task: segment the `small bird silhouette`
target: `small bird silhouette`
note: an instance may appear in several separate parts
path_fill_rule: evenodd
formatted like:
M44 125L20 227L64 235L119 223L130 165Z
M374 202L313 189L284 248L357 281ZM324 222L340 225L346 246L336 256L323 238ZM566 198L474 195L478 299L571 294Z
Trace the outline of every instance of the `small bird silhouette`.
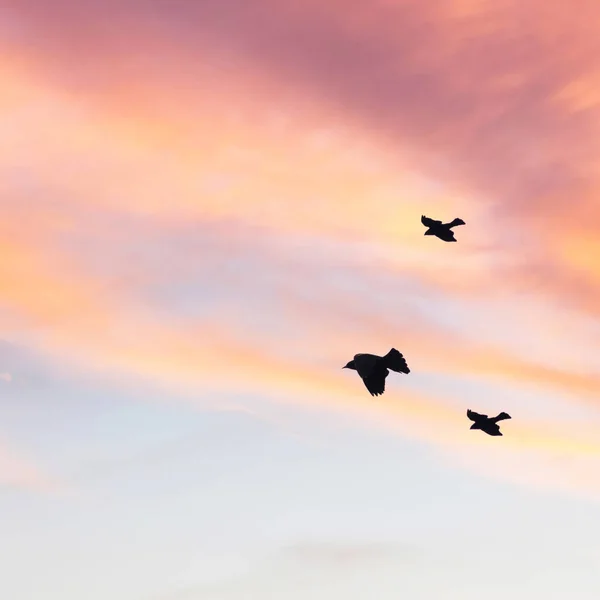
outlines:
M456 242L452 228L461 225L465 225L465 222L461 218L456 218L452 221L448 223L443 223L440 221L431 219L423 215L421 219L422 224L428 228L423 235L433 235L446 242Z
M356 370L363 381L366 387L372 396L377 396L383 394L385 390L385 380L389 373L389 369L396 372L408 374L410 370L402 354L393 347L386 355L382 357L370 354L356 354L353 360L347 363L343 368Z
M498 421L508 419L512 419L510 415L504 412L502 412L495 417L490 418L486 415L479 414L469 409L467 412L467 417L474 422L470 429L472 430L479 429L491 436L500 436L504 435L500 431Z

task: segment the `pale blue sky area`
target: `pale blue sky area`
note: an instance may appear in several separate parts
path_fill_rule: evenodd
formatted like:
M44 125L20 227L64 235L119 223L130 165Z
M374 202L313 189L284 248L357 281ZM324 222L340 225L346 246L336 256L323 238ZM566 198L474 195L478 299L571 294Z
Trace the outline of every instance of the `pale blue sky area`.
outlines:
M472 600L482 598L597 600L600 590L599 561L600 510L595 504L560 493L542 492L503 483L454 467L426 447L347 416L293 406L271 405L256 397L234 399L261 415L203 410L192 405L193 394L168 400L141 387L127 391L119 383L54 374L29 364L9 387L2 387L1 418L9 438L61 483L57 492L18 492L7 488L0 492L0 562L11 567L0 578L0 597L15 600L159 600L285 600L440 599Z

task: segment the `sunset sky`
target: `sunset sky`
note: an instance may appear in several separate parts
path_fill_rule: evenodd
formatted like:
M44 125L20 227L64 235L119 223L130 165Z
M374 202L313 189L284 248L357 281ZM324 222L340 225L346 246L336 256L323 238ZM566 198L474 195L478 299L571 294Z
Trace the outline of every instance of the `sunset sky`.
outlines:
M0 598L8 600L399 600L597 600L600 596L600 5L597 0L565 3L524 0L2 0L0 9ZM390 374L384 396L372 399L355 372L341 369L357 351L384 354L393 346L405 354L411 375ZM512 415L497 439L469 429L466 409ZM455 245L422 235L421 214L446 221L463 217Z

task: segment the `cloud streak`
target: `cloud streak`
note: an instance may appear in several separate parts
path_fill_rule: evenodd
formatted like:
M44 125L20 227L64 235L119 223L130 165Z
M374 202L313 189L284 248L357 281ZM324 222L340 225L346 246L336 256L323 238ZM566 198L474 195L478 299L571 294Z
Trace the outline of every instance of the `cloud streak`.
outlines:
M0 77L1 107L11 118L0 125L0 202L5 218L0 228L0 332L90 368L140 375L187 389L252 390L290 400L391 419L398 430L435 444L456 444L451 428L463 426L446 396L393 384L383 404L365 399L359 381L346 379L336 371L354 352L400 347L416 373L444 376L546 390L595 410L600 390L600 370L594 337L600 288L597 255L598 113L596 38L587 27L600 9L583 1L588 16L535 1L497 6L459 2L381 2L367 11L360 2L306 2L301 6L272 0L180 2L166 14L158 2L58 2L51 19L40 1L11 2ZM598 446L574 427L558 434L541 418L535 423L513 426L517 434L505 443L524 451L594 456ZM467 220L460 243L450 249L422 237L420 214ZM121 32L107 26L108 22L124 24ZM496 311L498 298L509 308Z

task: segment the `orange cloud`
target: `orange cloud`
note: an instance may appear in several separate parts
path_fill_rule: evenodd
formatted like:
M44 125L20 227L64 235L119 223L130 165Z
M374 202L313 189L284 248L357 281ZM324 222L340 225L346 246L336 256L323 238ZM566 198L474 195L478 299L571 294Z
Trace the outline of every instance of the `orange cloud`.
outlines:
M305 358L277 356L274 352L281 340L275 335L268 351L262 343L245 344L238 341L239 334L228 329L222 318L211 325L205 323L185 324L184 329L158 321L150 312L143 314L132 289L125 287L103 287L103 283L89 278L46 248L13 243L5 243L0 264L0 278L4 283L2 299L27 326L43 333L38 342L50 352L66 352L72 360L81 359L87 367L94 364L187 385L226 385L233 391L255 390L275 394L303 396L305 402L329 403L347 410L369 410L370 402L349 400L360 382L345 382L324 369L312 366L298 367L296 363L309 357L318 334L319 343L316 349L326 362L337 356L336 370L347 357L348 350L360 339L366 350L382 347L401 337L409 357L419 363L417 368L469 375L476 374L539 384L591 397L599 392L598 378L561 371L515 358L492 347L467 342L457 335L443 332L416 315L410 315L410 323L391 333L391 324L384 312L359 310L341 294L307 303L289 295L281 298L291 310L290 319L303 318L309 330L314 319L316 331L296 345L295 351ZM427 405L420 397L411 404L424 421L429 421L441 405ZM327 328L322 324L333 317L339 319L339 327ZM354 329L344 329L344 321ZM310 278L310 271L303 275Z
M42 274L49 278L47 284L55 292L47 298L35 288L14 288L10 297L21 318L45 332L37 341L46 351L64 353L72 364L90 368L110 369L147 377L171 386L204 391L257 392L270 395L280 401L330 408L353 414L448 450L460 458L474 442L463 439L468 427L463 414L446 405L442 398L431 398L412 392L397 392L400 382L391 382L384 400L379 402L367 396L359 380L339 370L346 357L352 336L342 330L337 340L333 330L320 332L318 353L327 363L321 366L308 363L310 337L294 348L304 359L273 347L269 350L259 343L239 341L239 332L232 331L221 321L181 328L158 321L150 314L136 314L140 307L131 303L132 296L113 291L109 297L96 294L97 287L63 263L59 271L47 255L45 260L25 260L29 255L14 246L6 254L20 270L10 281L43 281ZM448 337L442 342L438 331L415 323L402 332L403 341L423 362L418 366L468 374L477 373L559 386L571 391L578 378L513 359L496 351L460 343L460 338ZM588 432L567 428L553 434L547 424L521 424L516 421L505 444L529 452L545 455L562 454L577 457L597 453L600 449ZM375 314L360 324L368 334L360 342L377 349L390 337L386 320ZM580 377L578 393L593 394L597 381ZM350 312L350 323L361 316ZM326 309L335 315L336 303ZM329 364L332 356L338 357L335 365ZM328 317L316 314L321 323ZM14 481L15 471L8 471ZM313 314L305 305L306 314Z
M210 359L223 338L236 339L223 323L214 326L198 323L183 333L154 321L151 313L144 315L136 304L135 289L91 279L45 248L5 241L0 254L1 301L26 325L47 332L49 348L65 347L76 353L86 350L102 364L109 362L117 367L131 360L146 373L163 372L180 364L199 376L203 364L211 363L207 375L215 370L215 361ZM315 329L297 349L309 356L310 346L319 336L321 348L327 348L327 355L344 355L359 338L366 348L395 343L400 336L407 349L424 367L452 373L479 374L544 385L582 396L595 397L600 391L600 379L595 376L562 371L513 357L500 350L466 340L431 325L425 318L409 313L405 324L399 330L382 311L366 311L340 293L317 298L314 302L301 301L290 294L282 296L283 306L290 310L289 318L306 320L309 332L315 322ZM227 350L222 350L219 361L226 372L230 358ZM323 323L337 318L338 327L323 327ZM12 317L3 325L7 330L16 323ZM277 345L280 341L276 336L272 341ZM304 277L312 277L309 270Z

